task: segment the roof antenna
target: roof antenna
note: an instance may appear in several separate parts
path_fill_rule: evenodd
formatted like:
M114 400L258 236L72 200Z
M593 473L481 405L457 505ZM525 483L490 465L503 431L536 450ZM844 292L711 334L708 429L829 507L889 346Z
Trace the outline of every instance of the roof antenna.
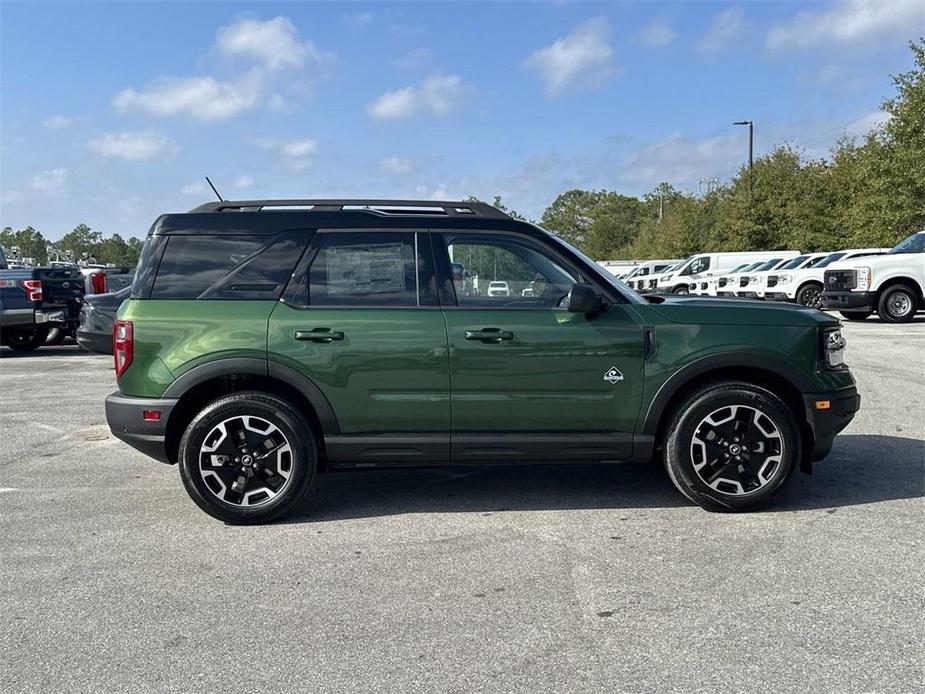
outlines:
M208 176L205 176L205 179L217 197L219 201L224 201L224 198L220 194Z

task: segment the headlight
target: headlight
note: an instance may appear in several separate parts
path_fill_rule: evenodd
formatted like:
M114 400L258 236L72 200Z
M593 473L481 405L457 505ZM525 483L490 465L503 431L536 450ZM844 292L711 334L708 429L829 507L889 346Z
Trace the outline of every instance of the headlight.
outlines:
M857 289L862 290L869 290L872 282L872 272L870 267L859 267L857 270Z
M673 279L673 275L663 276L659 281L662 282L668 282L672 280Z
M778 284L786 284L790 282L792 278L791 275L787 274L782 274L778 276Z
M842 335L841 328L830 328L823 331L823 348L825 364L828 368L842 368L845 364L845 359L846 341Z

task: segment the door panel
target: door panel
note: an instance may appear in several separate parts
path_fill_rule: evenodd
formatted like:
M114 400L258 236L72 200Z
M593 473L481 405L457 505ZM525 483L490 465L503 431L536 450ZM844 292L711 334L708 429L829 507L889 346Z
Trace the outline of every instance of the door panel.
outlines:
M631 434L638 414L643 384L643 331L634 314L619 304L592 318L560 310L508 310L450 309L445 311L450 352L454 435L489 431L522 432L620 432ZM466 339L466 333L488 329L510 332L513 339L496 341ZM604 380L613 367L619 372Z

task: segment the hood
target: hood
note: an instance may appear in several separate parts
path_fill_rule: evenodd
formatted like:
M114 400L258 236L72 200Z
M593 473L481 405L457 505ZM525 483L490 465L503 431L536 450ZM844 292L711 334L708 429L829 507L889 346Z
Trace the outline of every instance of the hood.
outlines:
M825 270L846 270L855 269L859 267L868 267L872 268L883 267L890 267L900 265L904 266L914 262L917 260L922 261L925 254L903 253L898 253L894 254L887 254L872 256L863 256L845 260L836 261L822 269Z
M733 299L729 300L686 296L653 296L645 298L653 305L655 310L667 320L676 323L724 325L785 326L797 326L816 327L839 324L838 320L818 310L790 303Z

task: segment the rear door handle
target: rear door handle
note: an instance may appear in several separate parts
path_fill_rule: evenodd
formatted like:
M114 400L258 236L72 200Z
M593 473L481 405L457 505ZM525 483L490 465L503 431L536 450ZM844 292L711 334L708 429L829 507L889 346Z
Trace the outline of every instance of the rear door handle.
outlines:
M485 328L481 330L465 330L465 339L470 340L477 340L487 344L499 343L503 341L508 341L513 340L513 333L508 331L503 331L497 328Z
M346 338L344 332L331 330L330 328L320 327L322 328L315 328L309 331L295 331L294 336L296 340L303 341L309 341L317 343L330 343L334 341L342 341Z

